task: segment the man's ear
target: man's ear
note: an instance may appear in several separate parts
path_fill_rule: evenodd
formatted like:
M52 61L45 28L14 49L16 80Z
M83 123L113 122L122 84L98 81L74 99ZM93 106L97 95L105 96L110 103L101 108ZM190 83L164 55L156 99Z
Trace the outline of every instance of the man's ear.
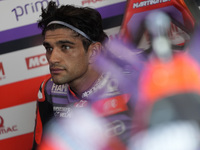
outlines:
M96 43L92 43L89 47L89 54L90 52L89 59L89 63L91 63L95 62L97 56L101 53L102 49L102 44L99 42L94 42Z

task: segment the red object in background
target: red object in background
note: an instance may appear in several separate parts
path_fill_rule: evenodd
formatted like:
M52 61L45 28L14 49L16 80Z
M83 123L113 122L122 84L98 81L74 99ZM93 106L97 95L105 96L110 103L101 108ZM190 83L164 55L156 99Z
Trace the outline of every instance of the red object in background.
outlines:
M138 99L142 100L147 101L151 103L155 102L157 99L178 93L191 92L195 92L200 93L200 68L197 62L196 62L186 53L179 53L174 55L172 60L168 62L160 62L162 61L156 59L148 62L146 65L144 70L141 76L140 85L139 84L140 98Z
M1 102L0 109L10 108L12 107L21 105L35 101L36 101L37 97L37 95L40 85L42 82L47 76L48 75L43 75L45 76L42 76L17 82L1 86L0 85L1 97ZM25 134L24 134L0 140L0 149L3 150L15 150L16 148L22 150L29 150L32 148L33 136L33 132Z
M192 94L192 93L200 96L200 68L198 63L191 57L186 53L178 53L173 56L171 60L167 62L163 62L159 60L154 58L153 60L148 61L140 77L139 88L139 93L138 100L136 104L134 123L137 127L134 132L134 134L140 131L148 128L149 120L152 114L153 106L160 101L170 99L170 97L176 97L177 95ZM193 99L187 97L182 101L192 101ZM181 105L183 108L188 106Z
M195 20L185 3L184 0L170 0L152 1L142 0L144 1L138 0L128 0L127 3L126 10L124 16L123 22L121 28L121 36L122 36L129 40L130 39L137 45L141 37L144 32L145 32L144 27L144 19L148 13L149 14L152 11L159 10L163 11L169 14L173 20L176 25L189 34L193 32L195 24Z
M33 137L33 133L30 133L26 134L10 138L2 140L0 140L1 150L31 150L32 146Z
M18 105L27 103L28 102L36 101L37 99L37 95L40 85L42 82L47 76L48 75L43 75L45 76L42 76L34 78L8 84L1 86L0 85L1 97L2 101L1 102L0 109L2 109ZM9 104L8 102L9 100Z

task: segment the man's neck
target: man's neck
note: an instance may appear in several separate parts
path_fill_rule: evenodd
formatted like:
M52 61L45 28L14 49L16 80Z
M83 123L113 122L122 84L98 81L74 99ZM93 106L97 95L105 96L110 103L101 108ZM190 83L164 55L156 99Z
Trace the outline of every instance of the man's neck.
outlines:
M80 78L80 79L75 81L71 83L69 83L70 88L76 95L76 96L81 98L82 97L82 93L83 93L92 87L96 81L100 76L100 73L96 71L92 71L94 72L90 72L90 74L89 74L84 77Z

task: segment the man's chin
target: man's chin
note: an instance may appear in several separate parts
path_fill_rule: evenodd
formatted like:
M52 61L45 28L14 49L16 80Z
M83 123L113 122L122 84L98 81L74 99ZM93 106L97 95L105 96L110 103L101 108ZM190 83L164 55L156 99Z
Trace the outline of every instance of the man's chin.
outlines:
M58 85L61 85L66 83L66 82L60 79L58 79L54 77L52 77L54 83Z

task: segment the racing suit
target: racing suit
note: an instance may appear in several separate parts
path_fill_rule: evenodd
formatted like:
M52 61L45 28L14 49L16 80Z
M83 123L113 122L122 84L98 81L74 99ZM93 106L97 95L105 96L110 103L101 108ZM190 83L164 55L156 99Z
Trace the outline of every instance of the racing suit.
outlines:
M53 118L57 117L60 118L69 118L73 117L72 112L72 108L89 107L97 112L98 116L102 117L106 119L108 123L109 133L110 135L118 137L125 146L131 135L131 131L133 127L132 121L133 117L133 100L131 94L127 93L120 89L120 85L117 79L113 78L109 72L108 72L101 75L91 88L83 93L81 98L78 98L75 94L70 88L68 84L56 85L51 78L44 81L41 85L38 95L37 108L36 123L34 135L34 144L33 149L38 146L41 142L42 137L45 125Z

